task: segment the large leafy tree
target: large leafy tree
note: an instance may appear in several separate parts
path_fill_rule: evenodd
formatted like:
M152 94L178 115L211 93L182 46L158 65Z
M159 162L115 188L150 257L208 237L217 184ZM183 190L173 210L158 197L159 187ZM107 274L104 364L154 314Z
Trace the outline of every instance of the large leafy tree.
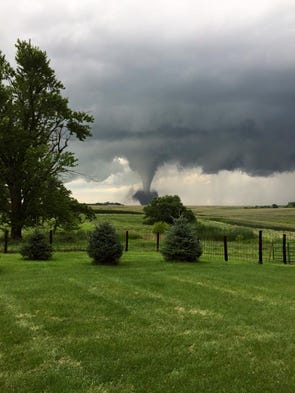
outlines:
M70 198L69 193L65 192L64 187L60 180L60 175L77 164L73 153L67 151L69 139L75 137L82 141L91 134L90 128L93 118L87 113L73 110L69 108L68 99L61 94L65 86L57 79L54 71L51 67L46 53L28 41L17 40L16 47L15 67L11 66L0 51L0 209L2 221L11 225L11 237L20 239L23 226L35 224L40 220L50 216L54 217L57 213L49 203L51 199L54 206L54 198L59 197L64 201Z
M59 227L69 230L75 229L84 219L92 220L96 218L94 210L90 208L85 204L79 203L76 199L72 197L70 192L59 179L49 177L43 184L42 189L43 193L41 205L37 200L38 206L32 208L32 220L35 212L35 219L37 223L42 219L42 221L50 221L51 227L55 230ZM38 214L36 217L36 211Z
M172 224L176 218L183 216L187 221L192 222L196 221L196 218L191 210L186 208L182 203L178 195L167 195L166 196L158 197L153 198L151 202L143 209L145 215L144 219L146 224L153 224L157 222L162 221L167 223Z

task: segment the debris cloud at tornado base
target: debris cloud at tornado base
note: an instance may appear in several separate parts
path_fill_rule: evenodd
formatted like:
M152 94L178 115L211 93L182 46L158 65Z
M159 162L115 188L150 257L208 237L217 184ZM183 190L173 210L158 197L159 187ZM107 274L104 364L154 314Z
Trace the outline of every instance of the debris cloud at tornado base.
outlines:
M149 191L139 190L135 192L132 197L133 199L139 201L141 205L148 205L151 201L154 198L158 196L157 190L156 192L155 190Z

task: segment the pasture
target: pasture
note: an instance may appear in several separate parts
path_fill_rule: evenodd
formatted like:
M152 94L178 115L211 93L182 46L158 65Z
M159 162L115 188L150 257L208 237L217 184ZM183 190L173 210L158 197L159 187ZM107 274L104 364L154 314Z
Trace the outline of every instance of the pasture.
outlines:
M286 208L282 207L276 208L252 208L229 206L193 206L191 208L197 216L203 219L242 226L263 229L268 229L282 231L295 231L295 208Z
M86 253L55 253L53 260L46 262L23 261L18 254L2 254L0 260L0 385L2 393L65 393L69 392L90 393L159 393L164 391L182 393L196 392L261 393L293 392L295 383L295 320L294 265L246 263L238 260L229 263L207 260L203 256L197 264L164 262L159 253L125 252L119 267L93 266Z
M188 208L192 209L196 216L201 219L226 223L236 225L247 226L255 228L266 228L276 230L286 230L295 231L295 208L287 208L283 207L275 208L267 208L235 206L188 206ZM140 219L140 213L143 213L143 206L90 206L98 213L111 213L115 214L119 212L127 214L130 213L139 215L138 219Z

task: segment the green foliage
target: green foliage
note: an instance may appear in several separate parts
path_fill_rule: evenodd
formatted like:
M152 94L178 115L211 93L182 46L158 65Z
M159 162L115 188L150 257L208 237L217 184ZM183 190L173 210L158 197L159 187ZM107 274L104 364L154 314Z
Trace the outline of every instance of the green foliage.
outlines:
M22 247L20 251L21 255L26 259L33 260L47 260L51 258L52 254L52 248L45 236L45 235L37 231L34 231L29 237L27 241Z
M85 220L91 221L95 219L95 213L93 209L85 204L80 203L71 196L71 192L67 190L61 181L49 179L46 182L47 186L42 205L43 206L36 210L40 213L40 208L42 208L42 220L49 219L53 226L54 231L59 227L60 227L67 231L77 229L81 223ZM38 215L35 219L38 220Z
M70 137L74 136L81 141L91 135L90 128L93 118L86 113L73 111L69 108L68 99L62 96L63 84L57 80L54 70L50 66L46 53L28 42L18 40L16 46L16 67L12 68L0 51L0 195L0 211L2 215L2 222L11 225L11 238L21 238L23 226L30 226L43 219L61 214L60 201L67 203L69 198L69 193L64 192L60 180L60 175L76 165L76 160L73 153L66 151ZM45 203L48 199L52 205ZM57 197L59 201L54 203Z
M182 216L186 218L190 222L195 222L196 218L191 210L186 208L182 203L178 195L170 196L172 195L165 195L167 196L153 198L149 205L145 206L143 210L145 214L144 220L146 224L153 224L160 221L163 221L169 224L172 224L175 218Z
M153 226L152 231L154 233L158 233L162 234L163 233L167 230L168 230L169 226L169 224L167 224L167 223L163 221L158 221L160 222L155 222Z
M166 233L166 237L165 237L161 251L165 259L169 261L181 261L194 262L201 256L202 252L202 247L200 242L195 232L192 227L184 217L179 217L181 218L175 219L174 223Z
M123 248L120 242L119 238L114 229L109 223L105 222L99 225L90 235L88 247L87 251L89 256L92 258L95 264L102 264L113 265L117 264L123 252Z

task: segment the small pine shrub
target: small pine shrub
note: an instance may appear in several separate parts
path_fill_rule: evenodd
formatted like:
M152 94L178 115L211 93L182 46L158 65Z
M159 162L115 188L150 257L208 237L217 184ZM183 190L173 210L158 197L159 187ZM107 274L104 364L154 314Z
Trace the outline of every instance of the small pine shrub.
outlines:
M201 256L202 252L202 247L200 241L197 237L195 232L192 227L184 217L180 217L174 221L174 225L173 225L167 230L165 239L161 248L161 252L167 261L180 261L195 262Z
M95 264L103 264L114 265L118 263L123 251L123 248L120 242L119 238L114 229L110 224L105 222L106 223L102 223L90 234L88 247L87 251L89 256L92 258Z
M33 260L47 260L51 258L52 254L52 248L45 236L45 235L37 231L34 231L29 237L27 241L22 247L20 251L20 252L24 259Z

